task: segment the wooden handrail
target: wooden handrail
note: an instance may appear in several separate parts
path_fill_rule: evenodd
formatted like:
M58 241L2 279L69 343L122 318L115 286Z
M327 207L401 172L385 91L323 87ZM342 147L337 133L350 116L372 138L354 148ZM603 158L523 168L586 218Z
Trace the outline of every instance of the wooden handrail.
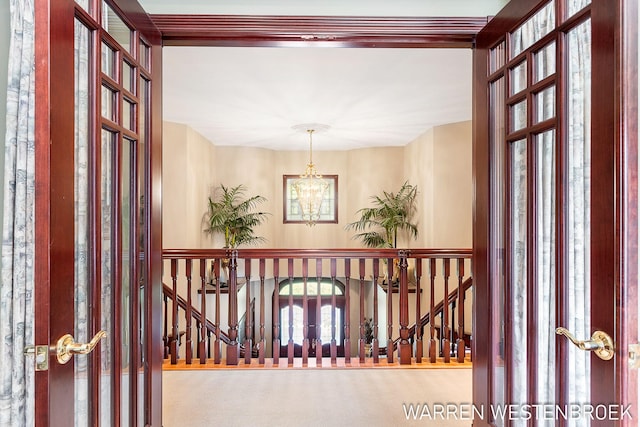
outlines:
M448 306L454 302L458 300L458 290L457 288L449 293L448 299ZM435 305L434 310L434 315L440 314L444 308L444 298L440 302ZM428 312L420 319L420 327L423 327L430 322L430 312ZM463 284L463 292L466 292L472 285L472 279L470 276ZM417 326L416 323L409 328L409 336L412 337L415 335ZM400 338L399 337L394 340L393 348L395 349L398 342Z
M191 314L194 320L202 323L202 315L199 310L191 306ZM176 299L178 306L186 312L187 310L187 302L182 296L178 295ZM209 319L205 318L205 327L214 335L217 328ZM163 293L170 298L175 298L172 288L163 283ZM226 344L230 344L230 340L227 334L221 329L220 330L221 341Z

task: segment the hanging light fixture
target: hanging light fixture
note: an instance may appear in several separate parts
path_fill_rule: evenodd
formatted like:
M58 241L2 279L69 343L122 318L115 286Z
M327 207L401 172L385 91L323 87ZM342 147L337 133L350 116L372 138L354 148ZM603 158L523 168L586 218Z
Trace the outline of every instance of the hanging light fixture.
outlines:
M321 177L323 176L316 172L312 157L313 133L319 129L324 130L329 127L325 125L318 125L313 128L306 126L306 131L309 136L309 162L304 173L292 185L296 193L302 214L302 218L306 221L307 225L312 226L320 219L320 211L325 192L329 186L328 182ZM298 129L304 125L294 126L294 129Z

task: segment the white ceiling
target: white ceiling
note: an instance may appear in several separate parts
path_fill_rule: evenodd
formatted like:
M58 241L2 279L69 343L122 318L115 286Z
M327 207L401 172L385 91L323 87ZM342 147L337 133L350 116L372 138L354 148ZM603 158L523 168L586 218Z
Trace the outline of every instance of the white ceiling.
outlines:
M163 115L165 120L187 124L218 146L238 145L284 150L308 150L308 136L291 128L302 123L319 123L329 125L331 129L314 136L314 150L343 150L369 146L394 146L407 144L433 126L471 119L471 49L266 48L228 47L164 47L163 52ZM149 13L193 13L275 15L413 16L486 16L496 14L507 0L407 0L390 2L378 0L346 1L335 0L316 5L296 0L251 0L228 2L220 0L186 0L178 3L170 0L143 0L142 4Z

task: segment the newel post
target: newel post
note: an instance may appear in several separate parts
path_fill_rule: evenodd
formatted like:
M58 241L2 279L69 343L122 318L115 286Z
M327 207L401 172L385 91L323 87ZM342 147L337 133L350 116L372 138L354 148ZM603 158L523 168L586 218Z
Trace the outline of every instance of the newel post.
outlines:
M238 343L238 316L237 287L237 264L238 254L237 250L227 251L230 260L229 265L228 290L229 291L228 296L229 305L228 310L229 316L229 328L228 333L230 342L227 346L227 350L226 365L238 365L240 351Z
M400 339L398 345L398 357L400 364L411 364L412 352L411 344L409 341L409 330L408 326L409 322L409 308L408 285L408 251L400 250L398 256L400 261L399 282L399 302L400 308L399 331Z

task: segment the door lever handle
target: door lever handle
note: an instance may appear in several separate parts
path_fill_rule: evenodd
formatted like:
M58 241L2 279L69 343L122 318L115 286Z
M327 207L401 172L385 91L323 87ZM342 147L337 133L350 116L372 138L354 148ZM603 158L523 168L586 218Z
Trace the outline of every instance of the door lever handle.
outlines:
M107 335L105 331L101 329L93 338L89 343L76 343L74 337L69 334L63 336L57 341L56 350L57 361L61 364L66 364L71 359L74 354L88 354L96 347L99 341Z
M556 330L556 334L565 336L575 345L582 350L589 351L593 351L597 356L603 360L611 360L615 353L613 340L606 332L600 331L595 331L592 335L590 340L579 340L568 330L563 327L558 327Z

